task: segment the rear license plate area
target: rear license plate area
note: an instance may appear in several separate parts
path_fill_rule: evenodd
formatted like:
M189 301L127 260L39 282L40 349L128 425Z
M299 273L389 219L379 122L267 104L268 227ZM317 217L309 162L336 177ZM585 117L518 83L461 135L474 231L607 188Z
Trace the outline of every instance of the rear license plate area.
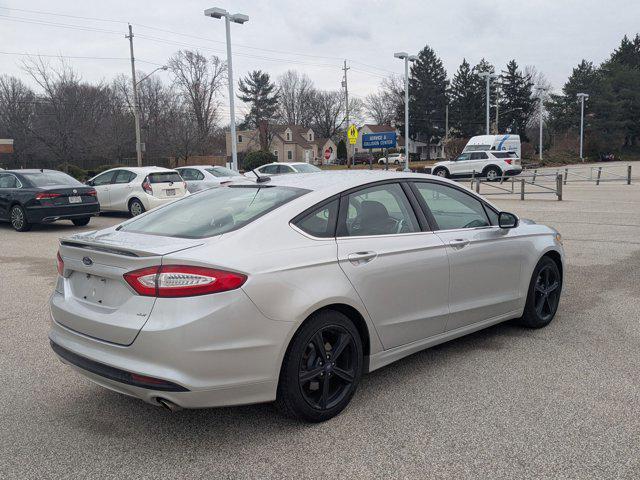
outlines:
M109 286L112 281L110 279L99 276L78 272L74 272L73 286L74 296L78 299L98 304L104 304L104 294L109 290Z
M176 194L176 190L174 189L166 189L165 192L166 195L169 196L175 196Z
M72 204L82 203L82 198L79 196L70 196L69 199L69 203Z

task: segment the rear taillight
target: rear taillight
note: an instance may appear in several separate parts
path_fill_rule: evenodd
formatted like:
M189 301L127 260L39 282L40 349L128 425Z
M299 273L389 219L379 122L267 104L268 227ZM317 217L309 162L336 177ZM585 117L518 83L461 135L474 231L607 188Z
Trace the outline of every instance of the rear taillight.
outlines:
M505 163L506 163L510 165L512 164L512 159L504 159Z
M123 279L140 295L158 297L188 297L222 292L237 289L246 281L247 277L242 274L220 270L194 266L171 265L144 268L125 274Z
M59 252L57 254L57 271L60 276L63 276L64 270L64 262Z
M63 196L62 195L58 193L37 193L35 197L36 200L50 199L55 198Z
M85 192L85 195L93 196L97 196L97 191L94 189L90 189L89 191Z
M142 187L145 192L150 195L154 194L153 193L151 185L149 181L148 177L146 177L142 184Z

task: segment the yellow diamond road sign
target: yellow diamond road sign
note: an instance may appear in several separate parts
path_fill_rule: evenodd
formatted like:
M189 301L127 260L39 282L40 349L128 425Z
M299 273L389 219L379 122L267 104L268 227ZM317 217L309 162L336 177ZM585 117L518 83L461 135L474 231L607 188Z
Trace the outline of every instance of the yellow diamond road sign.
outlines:
M351 144L355 144L358 137L358 131L355 125L351 124L353 125L350 125L347 131L347 134L349 139L349 143Z

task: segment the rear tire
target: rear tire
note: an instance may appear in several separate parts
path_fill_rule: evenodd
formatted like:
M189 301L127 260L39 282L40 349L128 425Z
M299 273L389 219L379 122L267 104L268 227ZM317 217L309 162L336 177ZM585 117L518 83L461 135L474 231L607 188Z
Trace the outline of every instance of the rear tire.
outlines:
M145 208L141 201L135 198L130 201L129 206L129 212L132 217L138 216L139 215L145 212Z
M25 232L30 230L32 226L27 219L26 213L23 207L19 205L14 205L10 210L10 221L12 226L16 231L21 232Z
M491 167L486 168L484 172L483 171L485 178L486 176L487 181L495 181L499 180L502 175L502 174L501 170L497 167L493 166L489 166Z
M87 226L90 221L90 217L84 217L80 218L72 219L72 223L76 226Z
M344 314L331 310L325 310L313 314L303 325L293 338L286 353L281 370L277 393L276 406L284 415L308 422L323 422L337 415L347 406L356 390L362 374L363 362L363 352L361 339L355 326Z
M562 286L562 277L558 266L554 260L546 256L539 261L534 270L530 283L525 307L523 315L517 322L521 325L530 328L541 328L546 326L553 320L558 308Z
M433 171L433 175L438 176L444 178L448 178L449 176L448 170L442 167L438 167Z

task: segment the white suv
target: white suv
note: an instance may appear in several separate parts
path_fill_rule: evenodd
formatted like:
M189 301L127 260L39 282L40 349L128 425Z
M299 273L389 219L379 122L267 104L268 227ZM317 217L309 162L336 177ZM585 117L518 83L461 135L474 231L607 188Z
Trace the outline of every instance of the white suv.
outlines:
M188 195L186 183L177 171L159 167L124 167L108 170L90 179L86 184L95 187L101 211L116 211L129 212L133 217L146 211Z
M401 153L390 153L386 158L382 157L378 160L378 164L384 165L386 163L398 165L405 162L405 158L403 154Z
M503 176L517 175L522 172L522 168L520 160L514 152L486 150L485 151L465 152L453 160L442 161L435 164L432 169L432 174L443 177L468 177L473 175L486 177L489 180L495 180Z

